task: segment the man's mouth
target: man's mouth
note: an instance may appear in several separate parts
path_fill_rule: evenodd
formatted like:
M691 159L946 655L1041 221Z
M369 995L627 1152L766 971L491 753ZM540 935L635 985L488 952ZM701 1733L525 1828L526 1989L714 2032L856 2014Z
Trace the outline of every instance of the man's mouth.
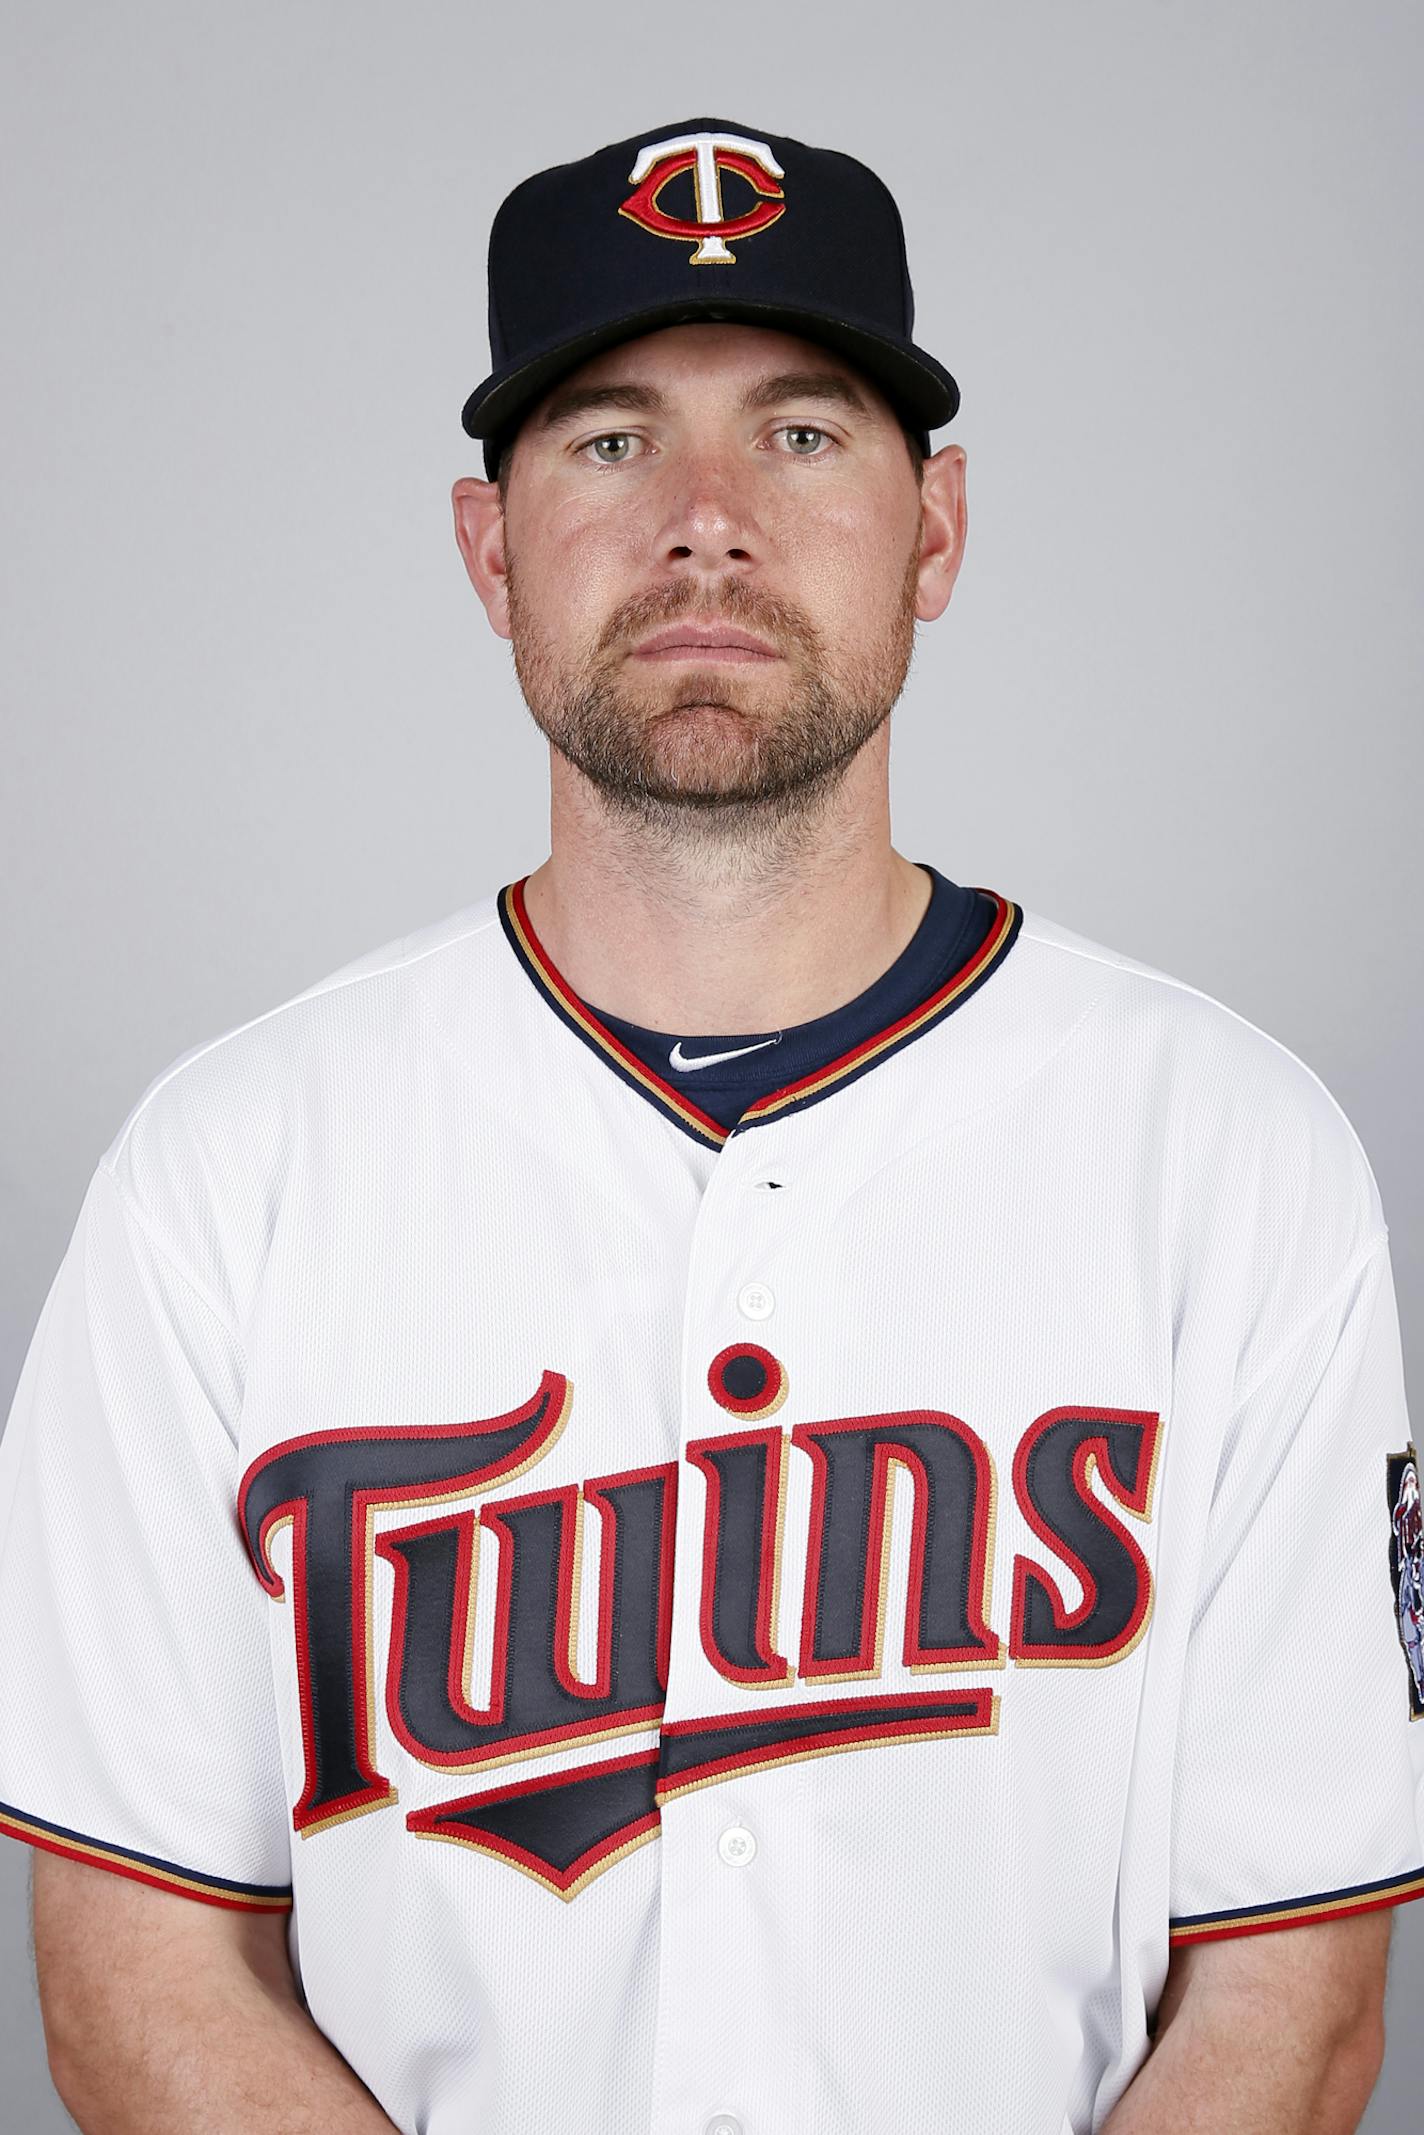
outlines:
M660 661L682 660L748 662L777 660L781 656L773 646L749 633L727 625L682 623L665 627L651 634L635 648L635 657Z

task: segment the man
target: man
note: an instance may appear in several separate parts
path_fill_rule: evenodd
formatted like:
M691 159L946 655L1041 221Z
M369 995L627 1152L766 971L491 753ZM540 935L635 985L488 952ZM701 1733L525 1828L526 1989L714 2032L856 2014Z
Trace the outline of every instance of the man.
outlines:
M965 546L965 452L928 439L958 406L953 377L919 348L895 202L854 159L706 117L623 142L516 187L490 239L492 372L465 407L488 477L454 485L463 561L551 748L551 853L531 874L176 1061L142 1096L95 1172L0 1443L0 1817L36 1850L36 1948L52 2071L81 2127L511 2135L889 2135L912 2126L999 2135L1354 2129L1379 2070L1389 1909L1424 1890L1424 1728L1397 1607L1412 1461L1383 1204L1358 1137L1314 1074L1280 1045L1194 989L891 847L887 727L915 636L948 605Z

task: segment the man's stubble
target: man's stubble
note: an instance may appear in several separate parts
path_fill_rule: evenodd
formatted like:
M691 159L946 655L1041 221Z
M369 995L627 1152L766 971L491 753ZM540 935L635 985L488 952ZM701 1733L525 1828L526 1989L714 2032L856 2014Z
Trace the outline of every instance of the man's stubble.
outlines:
M671 581L622 603L582 658L549 647L522 593L516 557L506 548L510 629L516 675L534 721L555 749L591 783L605 806L668 850L756 845L784 850L789 833L806 832L824 812L851 763L884 723L903 689L913 653L920 542L918 534L890 615L871 637L833 658L817 625L796 605L761 592L733 573L710 587L691 577ZM633 643L690 611L742 627L770 640L784 656L775 689L742 663L638 670L625 657Z

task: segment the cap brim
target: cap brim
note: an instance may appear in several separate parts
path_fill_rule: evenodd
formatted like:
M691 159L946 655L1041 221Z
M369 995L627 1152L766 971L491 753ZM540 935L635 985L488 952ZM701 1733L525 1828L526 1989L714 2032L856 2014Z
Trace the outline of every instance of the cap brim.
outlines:
M843 320L781 303L719 298L702 302L683 299L642 309L544 349L486 378L465 401L461 422L468 435L486 441L486 470L493 478L497 444L560 377L600 350L666 325L722 320L783 326L846 355L874 380L903 414L925 430L950 422L959 407L959 391L952 374L916 345Z

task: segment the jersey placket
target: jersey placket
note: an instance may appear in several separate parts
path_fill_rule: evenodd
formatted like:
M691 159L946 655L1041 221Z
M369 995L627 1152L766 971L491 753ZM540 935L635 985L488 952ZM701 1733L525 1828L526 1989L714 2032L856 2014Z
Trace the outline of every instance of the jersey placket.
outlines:
M670 1658L658 1782L661 1834L660 1940L652 2124L663 2135L755 2135L791 2125L807 2090L796 2069L797 2039L806 2035L791 2002L809 1989L800 1951L792 1964L796 1921L782 1917L783 1893L800 1879L794 1813L798 1765L775 1746L783 1715L799 1693L794 1679L799 1590L780 1573L804 1558L792 1528L806 1521L799 1475L780 1434L789 1377L781 1350L808 1310L786 1244L807 1220L805 1180L798 1175L796 1120L755 1132L733 1132L715 1160L697 1215L688 1261L682 1347L681 1430Z

